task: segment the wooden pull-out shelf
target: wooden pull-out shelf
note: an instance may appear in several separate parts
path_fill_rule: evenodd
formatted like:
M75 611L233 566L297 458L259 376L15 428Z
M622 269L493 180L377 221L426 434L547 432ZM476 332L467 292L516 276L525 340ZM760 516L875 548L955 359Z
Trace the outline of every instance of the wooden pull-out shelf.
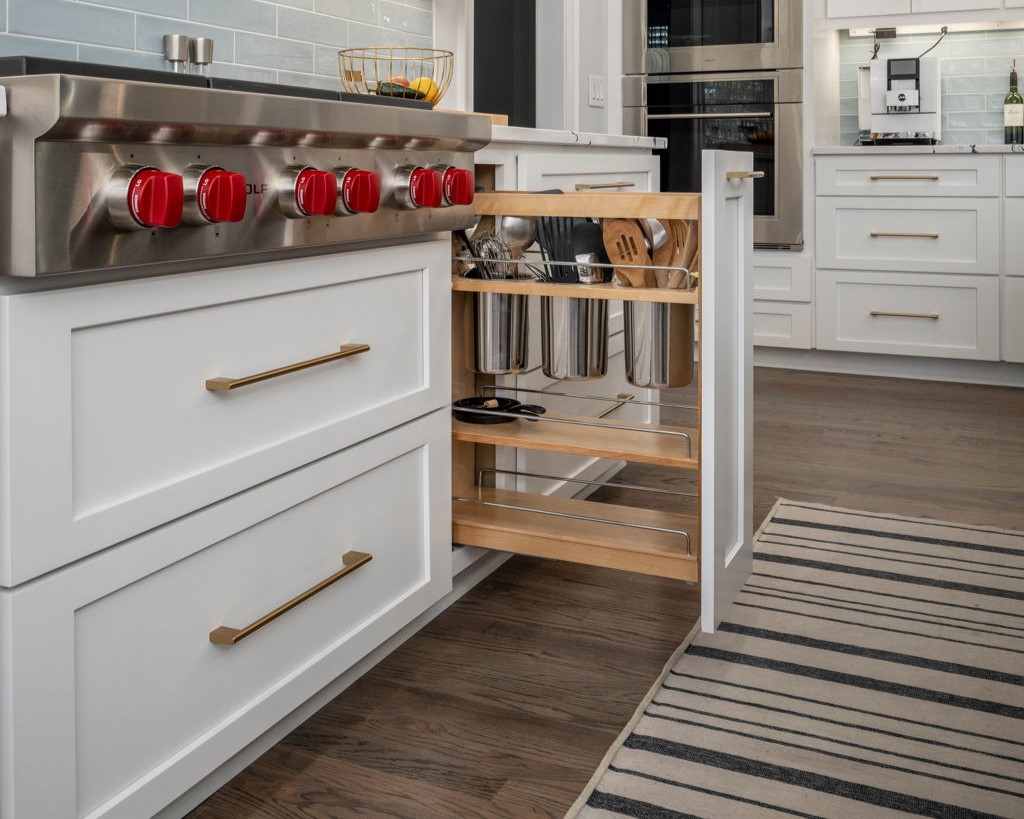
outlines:
M585 422L587 426L558 423L551 421L518 419L510 423L489 425L474 424L453 420L453 440L482 444L571 453L695 470L698 465L698 443L696 430L668 426L635 424L649 429L638 431L622 429L622 422L552 413L545 417ZM658 434L647 430L660 430L686 434L690 439L677 435Z
M474 489L471 497L484 503L453 499L453 542L460 544L638 572L692 582L699 581L699 529L696 517L672 512L619 506L588 501L485 488ZM613 522L634 524L676 531L668 532L617 525ZM598 518L603 521L580 520L575 518ZM686 531L690 540L681 535L677 531ZM485 503L499 504L504 506L489 506ZM574 518L558 517L571 514Z
M469 279L459 276L452 276L452 290L462 292L492 292L539 296L552 296L576 298L592 298L610 300L695 304L699 303L699 293L695 290L656 288L626 288L611 283L599 284L575 284L555 283L524 279Z

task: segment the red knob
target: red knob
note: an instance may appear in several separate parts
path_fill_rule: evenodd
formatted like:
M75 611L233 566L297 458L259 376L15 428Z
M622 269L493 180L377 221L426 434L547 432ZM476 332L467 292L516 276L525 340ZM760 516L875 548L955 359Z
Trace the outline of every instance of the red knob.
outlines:
M363 170L351 169L343 174L339 195L339 211L347 214L372 213L378 210L380 202L381 185L379 176L375 172Z
M411 201L414 207L425 207L432 208L439 207L442 202L442 178L440 172L423 168L416 168L411 172L409 182L409 193Z
M448 168L443 174L443 197L446 205L469 205L474 201L475 185L474 171L455 168Z
M246 179L243 174L232 172L217 168L209 170L202 174L198 183L197 196L200 209L205 217L212 222L239 222L244 218L247 200Z
M175 227L181 222L184 202L184 189L183 180L180 175L149 169L144 169L135 174L129 183L127 196L129 212L136 221L145 227Z
M300 211L307 215L332 215L335 211L338 192L338 185L336 175L330 172L307 169L298 174L295 185L295 200Z

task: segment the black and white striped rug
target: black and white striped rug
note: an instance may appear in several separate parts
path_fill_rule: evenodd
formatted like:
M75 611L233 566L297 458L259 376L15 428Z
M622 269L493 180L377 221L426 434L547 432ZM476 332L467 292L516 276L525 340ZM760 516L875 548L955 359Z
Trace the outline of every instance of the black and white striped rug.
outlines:
M715 635L698 634L667 669L566 818L757 819L772 817L883 819L908 816L1024 819L1024 533L780 501L756 538L754 572Z

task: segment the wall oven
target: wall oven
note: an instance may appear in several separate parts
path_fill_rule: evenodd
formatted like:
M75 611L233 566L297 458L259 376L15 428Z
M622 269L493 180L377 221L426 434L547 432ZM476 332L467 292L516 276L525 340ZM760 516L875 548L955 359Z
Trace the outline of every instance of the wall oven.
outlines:
M753 154L754 170L764 174L754 181L754 245L761 247L796 249L803 244L803 194L801 136L802 130L801 70L776 71L711 74L661 75L647 77L646 134L667 139L667 147L657 152L661 159L661 191L695 191L701 190L701 150L712 149L743 151Z
M624 0L624 74L631 74L797 68L802 66L802 0Z

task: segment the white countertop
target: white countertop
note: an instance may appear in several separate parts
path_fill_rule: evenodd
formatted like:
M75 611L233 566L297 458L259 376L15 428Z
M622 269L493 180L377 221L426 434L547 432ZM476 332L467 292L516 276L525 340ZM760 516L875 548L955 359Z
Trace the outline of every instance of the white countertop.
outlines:
M491 144L510 143L522 143L543 144L559 146L586 146L620 148L660 149L665 147L666 140L662 138L539 129L509 126L492 126Z
M812 154L816 155L901 154L1002 154L1017 153L1024 154L1024 145L987 144L983 145L941 145L904 145L882 146L819 146L812 148Z

